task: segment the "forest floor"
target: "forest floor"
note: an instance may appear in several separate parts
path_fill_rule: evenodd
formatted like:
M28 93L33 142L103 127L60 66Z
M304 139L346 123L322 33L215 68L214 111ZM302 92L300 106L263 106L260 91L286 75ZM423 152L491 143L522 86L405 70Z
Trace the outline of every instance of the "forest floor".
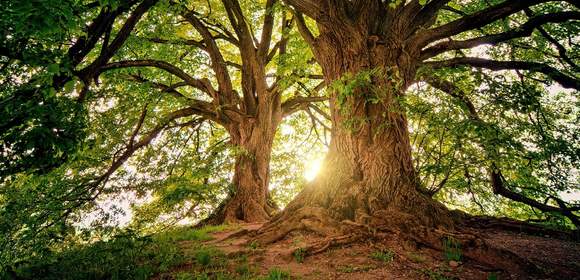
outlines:
M530 278L508 272L464 258L459 250L451 254L451 259L459 259L459 261L450 260L450 254L396 239L360 241L349 245L331 248L319 254L305 257L299 248L320 240L318 236L305 233L297 233L271 245L263 247L251 242L249 236L237 232L258 229L262 224L244 224L221 231L211 233L211 241L180 241L179 246L184 253L191 256L191 261L174 268L168 272L158 275L154 279L305 279L429 279L434 280L457 279L481 279L486 280L503 279L580 279L580 243L556 239L544 236L534 236L505 232L479 232L486 240L527 260L543 271L546 276Z

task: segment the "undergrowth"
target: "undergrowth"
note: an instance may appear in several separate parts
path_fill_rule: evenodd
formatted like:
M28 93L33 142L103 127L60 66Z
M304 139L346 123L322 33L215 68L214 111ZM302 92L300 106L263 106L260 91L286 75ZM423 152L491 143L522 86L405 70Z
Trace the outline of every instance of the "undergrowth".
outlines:
M42 258L34 256L20 262L16 265L0 272L0 279L74 280L95 279L148 279L154 275L167 271L176 266L193 259L203 265L210 265L212 261L212 255L208 249L196 250L193 255L184 254L179 247L178 241L203 241L211 239L209 233L224 230L224 225L193 230L189 227L176 228L162 233L150 236L140 236L132 232L127 232L113 237L106 241L101 241L85 244L76 244L65 250L55 250L47 253Z
M389 263L393 261L395 255L393 251L386 249L388 250L378 250L371 253L370 256L372 259L386 263Z

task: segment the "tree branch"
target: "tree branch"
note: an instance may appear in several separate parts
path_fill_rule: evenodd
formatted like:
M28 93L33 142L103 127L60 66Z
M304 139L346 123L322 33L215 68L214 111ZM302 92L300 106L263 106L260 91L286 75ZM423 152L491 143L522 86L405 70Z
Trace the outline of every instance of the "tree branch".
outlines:
M452 67L460 65L466 65L479 68L485 68L493 71L506 70L526 70L532 72L539 72L544 74L564 87L580 90L580 81L578 78L569 76L552 67L545 64L535 62L513 61L499 61L470 57L462 57L441 61L425 62L424 64L433 68L437 68Z
M325 1L315 0L285 0L286 3L290 5L300 13L304 14L313 19L318 20L322 16L324 11L323 6Z
M209 80L205 79L198 79L194 78L179 68L167 62L158 60L129 60L123 61L113 62L105 65L100 68L100 72L115 69L135 67L154 67L163 70L176 76L180 78L189 85L195 88L200 90L208 95L213 98L218 95L218 92L214 89Z
M298 12L299 11L294 11L294 14L296 18L297 26L299 32L304 39L307 43L313 52L315 52L316 48L316 39L312 33L308 28L302 13Z
M110 60L114 54L118 51L125 42L138 22L147 11L156 4L158 0L145 0L139 4L127 19L109 46L102 51L96 59L88 66L79 72L84 80L87 81L98 76L99 68ZM80 96L79 99L83 99Z
M455 35L470 30L476 29L519 12L528 7L542 3L551 1L553 0L536 0L516 1L506 0L506 1L475 13L461 18L441 26L418 33L412 40L416 44L421 47L422 47L432 42Z
M232 83L226 65L224 58L211 33L205 25L197 17L193 11L189 11L182 15L200 34L206 47L212 62L212 69L214 70L219 87L219 90L228 103L231 103L235 101ZM216 95L216 101L220 104L222 104L220 96Z
M427 59L447 51L472 48L485 44L491 44L493 45L513 39L529 36L532 34L533 30L547 23L555 23L564 22L570 20L580 20L580 12L560 12L558 13L546 14L538 16L532 17L529 21L517 28L501 33L460 41L455 41L451 40L442 42L423 50L421 54L421 60Z
M276 0L267 0L266 5L264 11L265 12L263 25L262 28L262 32L259 46L258 47L258 56L263 58L267 57L268 51L269 51L271 42L274 22L274 10L273 8Z
M304 109L308 107L308 104L315 102L321 102L329 100L329 97L319 96L306 97L300 96L296 96L287 100L281 104L283 115L284 117L289 115L299 110Z
M452 0L433 0L426 4L412 19L412 26L411 30L414 31L421 28L426 28L433 24L436 18L438 13L445 5ZM409 6L412 4L408 4Z
M560 202L560 207L557 207L545 204L508 189L505 185L505 181L501 172L501 171L495 162L492 162L490 166L487 169L491 182L494 193L515 201L523 203L545 212L557 212L561 213L570 219L577 228L580 227L580 223L577 216L572 213L570 209ZM435 88L440 90L459 100L467 109L467 114L468 118L476 123L476 125L482 125L486 122L480 118L476 110L474 105L463 91L448 81L442 80L432 76L427 76L422 79ZM488 155L494 153L489 151L489 150L493 148L480 142L480 145Z

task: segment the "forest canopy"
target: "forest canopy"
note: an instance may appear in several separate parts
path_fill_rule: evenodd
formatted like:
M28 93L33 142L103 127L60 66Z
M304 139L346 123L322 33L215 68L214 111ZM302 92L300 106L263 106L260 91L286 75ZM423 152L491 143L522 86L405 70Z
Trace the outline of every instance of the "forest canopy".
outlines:
M5 0L0 6L0 262L0 274L9 272L34 259L50 258L65 249L128 235L141 237L164 232L179 225L264 223L255 240L265 244L278 241L294 230L309 230L327 237L347 232L343 222L379 228L462 228L470 217L506 217L530 225L562 231L578 231L580 204L580 70L580 5L575 1L352 0L348 1L320 0L122 0Z

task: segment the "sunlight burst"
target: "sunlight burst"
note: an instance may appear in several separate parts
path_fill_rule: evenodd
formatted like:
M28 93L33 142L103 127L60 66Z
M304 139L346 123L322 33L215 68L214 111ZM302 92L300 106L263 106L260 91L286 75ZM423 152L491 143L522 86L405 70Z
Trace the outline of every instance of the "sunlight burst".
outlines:
M317 175L321 168L323 160L321 159L316 159L309 162L305 164L304 178L308 181L312 181Z

